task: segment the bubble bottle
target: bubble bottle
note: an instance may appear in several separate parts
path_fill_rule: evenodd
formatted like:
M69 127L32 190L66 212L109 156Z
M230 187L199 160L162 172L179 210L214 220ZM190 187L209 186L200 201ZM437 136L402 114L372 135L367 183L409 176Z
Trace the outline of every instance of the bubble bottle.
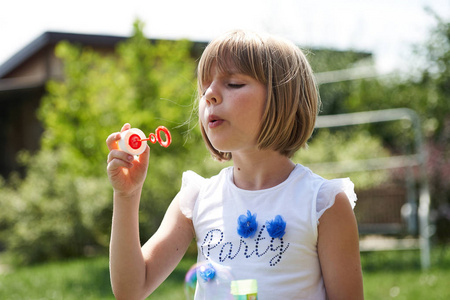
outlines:
M257 294L257 281L254 279L248 279L246 280L236 280L231 282L231 293L233 296L235 300L256 300L258 299Z

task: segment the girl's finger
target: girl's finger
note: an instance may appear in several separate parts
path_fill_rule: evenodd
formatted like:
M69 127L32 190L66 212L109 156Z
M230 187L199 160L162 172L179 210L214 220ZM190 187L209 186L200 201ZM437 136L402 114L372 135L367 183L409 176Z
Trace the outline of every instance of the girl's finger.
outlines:
M106 143L110 151L114 149L118 149L118 142L120 139L120 133L127 130L131 128L131 126L129 123L125 123L122 127L120 132L117 132L110 134L106 140Z
M107 168L108 173L112 173L113 172L119 168L126 168L128 169L133 167L133 164L123 160L117 159L113 159L108 163Z
M121 132L123 132L127 130L131 129L131 125L129 123L125 123L122 127Z
M119 148L118 143L121 137L120 138L120 133L116 132L111 134L110 134L106 140L106 144L107 144L109 150L111 151Z
M111 162L113 159L117 159L122 160L127 162L132 163L134 159L134 156L127 153L119 150L113 149L113 151L112 149L108 155L107 162L107 163Z

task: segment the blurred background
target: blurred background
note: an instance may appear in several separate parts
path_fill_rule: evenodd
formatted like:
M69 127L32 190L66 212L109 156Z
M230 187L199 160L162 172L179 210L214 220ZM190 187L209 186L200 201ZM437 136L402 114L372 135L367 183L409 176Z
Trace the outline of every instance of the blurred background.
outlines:
M127 122L149 134L162 124L171 130L173 144L167 149L152 144L152 159L141 202L140 229L142 242L146 241L158 227L166 208L180 187L182 171L190 169L209 177L225 166L213 161L203 145L193 109L196 95L195 68L203 49L211 39L228 30L239 28L269 32L292 40L305 51L316 75L322 106L316 129L307 149L297 152L293 161L306 165L326 178L349 177L355 182L359 200L354 211L358 220L366 299L449 299L447 284L450 280L450 91L450 2L442 0L340 1L323 0L205 1L32 1L18 0L0 5L0 299L113 299L108 274L108 248L112 208L112 192L106 176L106 137ZM193 244L180 265L150 299L184 299L184 275L195 262L196 250Z

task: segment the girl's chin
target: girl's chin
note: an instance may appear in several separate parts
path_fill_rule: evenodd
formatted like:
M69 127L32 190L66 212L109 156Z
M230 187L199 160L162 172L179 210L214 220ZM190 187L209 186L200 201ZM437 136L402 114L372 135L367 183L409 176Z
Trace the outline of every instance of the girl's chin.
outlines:
M218 139L219 138L213 139L209 138L209 140L212 146L218 151L225 153L229 152L246 151L257 150L256 141L254 146L248 145L249 141L234 141L231 139L222 138Z

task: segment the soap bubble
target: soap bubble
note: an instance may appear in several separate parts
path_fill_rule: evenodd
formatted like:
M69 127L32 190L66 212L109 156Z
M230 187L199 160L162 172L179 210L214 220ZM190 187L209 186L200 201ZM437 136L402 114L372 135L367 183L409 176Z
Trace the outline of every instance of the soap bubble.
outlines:
M231 292L231 283L233 279L232 275L227 267L212 263L208 261L203 261L192 266L187 273L185 277L185 289L186 299L190 300L194 299L207 299L218 300L233 299Z

